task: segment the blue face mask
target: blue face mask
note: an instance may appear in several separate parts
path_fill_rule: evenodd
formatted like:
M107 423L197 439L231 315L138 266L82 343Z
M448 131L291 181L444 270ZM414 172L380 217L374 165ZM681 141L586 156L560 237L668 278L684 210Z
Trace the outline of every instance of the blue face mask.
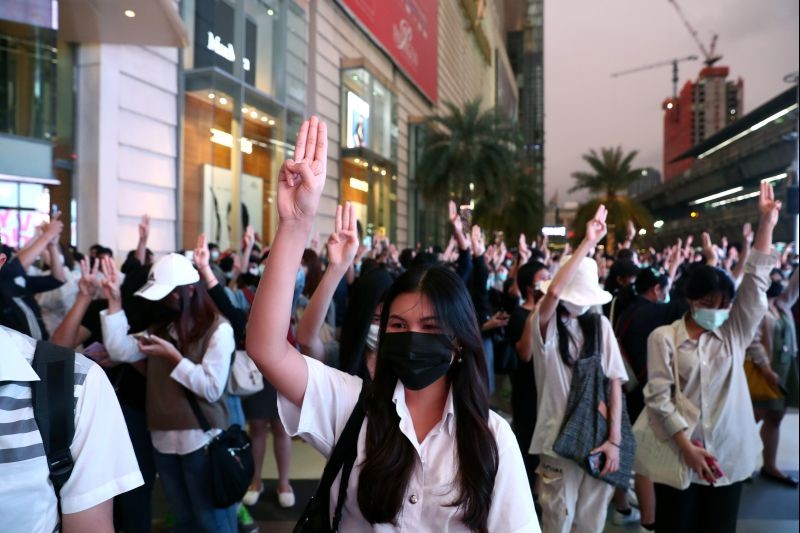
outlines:
M507 279L508 277L508 273L506 272L500 272L498 273L497 273L495 278L496 280L504 283Z
M729 309L718 309L698 308L700 307L693 309L692 316L695 322L702 328L709 331L714 330L722 326L726 322L729 317L730 311Z

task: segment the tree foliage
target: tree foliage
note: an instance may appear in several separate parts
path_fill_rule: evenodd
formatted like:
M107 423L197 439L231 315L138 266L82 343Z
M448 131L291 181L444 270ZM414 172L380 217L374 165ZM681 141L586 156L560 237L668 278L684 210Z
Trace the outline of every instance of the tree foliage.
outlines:
M429 127L416 171L417 182L426 200L443 203L452 198L462 205L475 200L473 220L485 228L502 229L510 236L524 230L531 233L541 201L522 176L517 151L519 140L516 124L504 118L492 109L482 111L480 98L459 106L445 102L446 113L427 118Z
M592 217L600 203L605 204L608 210L609 240L624 238L629 220L637 227L651 227L652 219L647 209L623 192L641 176L642 169L633 166L633 161L638 154L636 150L626 153L619 147L601 148L599 153L592 149L581 157L590 167L592 171L577 171L571 174L576 183L568 192L583 190L589 191L593 198L579 207L573 225L576 240L582 239L587 221Z

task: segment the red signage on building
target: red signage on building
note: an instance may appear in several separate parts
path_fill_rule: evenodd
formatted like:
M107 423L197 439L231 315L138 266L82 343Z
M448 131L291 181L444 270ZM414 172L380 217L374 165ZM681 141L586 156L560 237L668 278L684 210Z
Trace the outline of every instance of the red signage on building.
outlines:
M428 98L435 102L438 96L438 0L339 0L340 4L355 18L361 23L363 28L389 55L395 63Z

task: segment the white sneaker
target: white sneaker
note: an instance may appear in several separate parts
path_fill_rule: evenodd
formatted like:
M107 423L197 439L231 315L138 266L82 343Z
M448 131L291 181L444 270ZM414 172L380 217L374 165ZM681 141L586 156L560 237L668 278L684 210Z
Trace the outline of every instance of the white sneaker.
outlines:
M257 503L263 491L263 486L256 490L249 488L242 500L242 504L243 503L248 506L252 506Z
M621 526L634 523L639 522L641 516L639 510L631 506L630 510L630 514L626 515L614 509L612 513L612 522L614 525Z
M295 504L295 495L291 488L289 492L282 492L278 491L277 496L280 507L285 508L292 508Z

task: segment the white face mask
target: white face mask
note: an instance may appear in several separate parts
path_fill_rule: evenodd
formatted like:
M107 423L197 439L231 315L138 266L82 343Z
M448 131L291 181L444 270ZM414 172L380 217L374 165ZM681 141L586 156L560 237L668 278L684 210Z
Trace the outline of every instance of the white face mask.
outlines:
M366 345L371 351L376 351L378 346L379 338L380 324L370 324L366 340Z
M591 306L579 306L563 300L560 303L562 304L571 316L576 317L580 316L584 314L589 310Z

